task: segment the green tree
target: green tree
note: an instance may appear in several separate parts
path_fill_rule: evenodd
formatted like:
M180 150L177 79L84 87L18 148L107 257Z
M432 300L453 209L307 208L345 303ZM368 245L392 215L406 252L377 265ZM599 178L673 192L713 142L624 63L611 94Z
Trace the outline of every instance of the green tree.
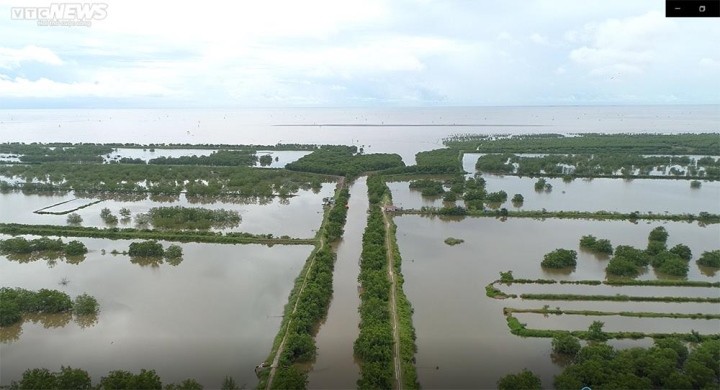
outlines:
M140 242L134 242L129 245L129 249L128 254L133 257L162 257L164 254L164 250L162 245L156 241L152 240Z
M568 333L561 333L561 334L554 336L551 344L554 352L557 353L571 356L575 356L579 351L581 347L579 340L575 337Z
M593 321L588 330L587 335L588 340L597 341L605 341L608 337L602 329L604 325L604 323L600 321Z
M60 372L55 374L56 378L56 388L61 389L73 389L84 390L92 388L91 378L87 371L80 369L74 369L70 367L66 367L62 366Z
M677 244L677 245L670 249L669 252L677 255L683 259L687 261L691 260L692 256L692 254L691 250L687 245L681 244Z
M88 251L87 247L81 241L73 240L65 244L65 254L68 256L80 256L86 254Z
M509 390L542 389L542 386L540 378L530 371L524 368L519 374L508 374L497 381L498 389L503 390Z
M541 266L545 268L559 268L572 267L576 266L577 262L577 252L573 250L561 249L557 249L553 251L548 253L544 257L543 261L541 262Z
M67 218L67 223L73 225L78 225L82 223L83 221L83 219L79 214L75 213L70 213Z
M170 384L165 386L165 390L202 390L204 387L194 379L189 378L182 381L178 384Z
M166 259L177 259L182 257L183 256L183 252L182 248L178 245L172 244L166 249L164 255Z
M97 314L99 310L99 304L95 298L87 294L82 294L77 296L74 302L73 307L73 312L78 315L84 315Z
M20 390L54 389L58 388L56 376L46 368L36 368L34 369L29 369L23 372L21 380L17 383L10 386L15 387Z
M130 218L131 216L131 212L128 208L124 207L119 210L119 212L120 216L125 219Z
M519 194L515 194L511 200L512 204L516 207L520 207L524 202L524 198L523 195L518 193Z
M239 390L240 388L237 384L235 380L230 376L226 376L223 381L221 388L221 390Z
M707 251L703 252L701 256L697 261L698 264L703 266L715 268L720 268L720 250L715 250L711 251Z
M22 313L18 304L14 301L6 299L0 299L0 326L5 327L16 323L22 320Z
M104 390L126 390L136 389L133 386L133 382L135 375L130 372L122 370L117 370L109 372L107 376L102 377L99 383L99 387Z
M648 239L650 241L658 241L664 243L666 243L667 240L669 235L665 228L661 226L654 228L650 233Z

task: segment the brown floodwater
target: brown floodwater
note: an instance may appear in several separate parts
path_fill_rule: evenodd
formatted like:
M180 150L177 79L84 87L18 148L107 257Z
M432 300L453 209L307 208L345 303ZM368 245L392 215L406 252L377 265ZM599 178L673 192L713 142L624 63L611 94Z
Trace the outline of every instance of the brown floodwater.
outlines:
M578 249L580 236L587 234L609 239L615 245L623 244L645 247L650 229L663 224L669 233L669 246L682 242L691 248L696 257L702 251L716 249L720 246L720 226L713 225L705 227L679 222L640 224L616 221L510 219L504 222L494 218L466 218L459 221L446 221L441 219L409 215L395 218L398 242L403 257L404 289L414 308L413 320L417 335L417 360L419 383L426 388L493 388L500 377L527 368L537 373L545 386L551 386L553 376L562 370L549 357L551 350L550 339L522 338L510 335L503 312L503 307L521 307L540 308L545 304L563 309L617 311L650 311L683 312L682 308L696 312L717 312L717 304L677 304L622 302L587 302L498 300L485 297L485 285L498 278L501 271L513 270L515 278L548 278L573 280L605 278L604 268L607 262L589 253L578 251L578 267L570 274L545 272L540 266L543 254L557 248ZM692 260L688 279L718 281L720 277L704 275ZM463 244L448 247L443 241L448 237L465 239ZM627 318L618 316L617 325L619 331ZM655 279L656 275L651 270L640 278ZM668 310L657 310L664 305L668 305ZM636 345L619 341L619 345ZM713 295L717 289L706 289ZM664 319L652 319L660 323Z
M321 188L317 193L310 190L299 190L295 196L284 199L276 197L262 201L253 201L247 202L241 199L236 203L210 198L208 203L200 203L181 194L177 197L166 197L164 201L148 199L137 201L129 201L108 199L76 211L83 219L82 226L93 227L108 227L99 215L102 208L109 208L113 214L121 218L118 213L121 208L128 208L132 214L132 219L128 221L119 220L118 227L134 227L134 217L139 213L146 213L153 207L172 207L176 206L234 210L239 212L242 219L239 225L225 229L213 229L218 231L243 232L258 234L272 234L278 237L284 235L297 238L309 238L315 235L314 231L322 222L322 198L332 196L335 183L323 183ZM0 193L0 214L3 223L43 224L66 225L67 215L37 214L33 211L58 203L74 199L72 191L65 195L24 194L16 191L7 193ZM87 204L99 199L94 198L83 199ZM57 207L63 210L64 204ZM70 202L78 206L77 202Z
M359 373L359 367L353 355L353 344L359 333L358 327L360 319L358 310L360 303L358 288L359 262L362 249L362 237L367 221L368 200L367 193L366 178L362 177L354 182L350 188L350 198L344 237L337 247L337 258L333 275L333 296L326 320L322 323L316 336L316 343L318 350L317 358L309 377L309 388L355 388Z
M225 376L232 376L239 384L251 389L257 382L253 367L266 358L280 324L282 312L293 283L311 250L312 246L183 244L184 260L175 266L165 262L134 260L127 256L109 254L112 249L127 250L130 240L81 239L91 250L82 262L72 264L61 259L50 263L45 259L23 264L0 256L0 285L30 289L54 288L65 292L74 297L85 292L97 298L101 309L96 319L75 319L70 316L28 316L22 324L3 329L0 351L2 365L1 386L19 378L25 369L38 367L59 370L62 365L86 369L96 382L111 370L126 370L137 372L142 368L155 369L165 384L193 377L207 388L219 388ZM59 284L65 278L67 285Z
M536 179L526 177L485 175L487 192L505 191L508 195L508 201L496 207L505 207L512 210L586 211L650 212L660 214L667 212L675 214L688 213L696 214L700 212L720 213L720 182L703 181L700 189L691 189L688 180L652 179L642 179L628 180L599 178L595 179L576 179L567 183L559 179L545 178L554 188L549 192L533 190ZM405 208L419 208L423 206L443 207L442 197L422 197L420 191L409 189L409 182L392 182L387 184L392 192L395 204ZM523 195L524 201L521 207L514 207L510 200L515 194Z
M715 334L720 332L720 320L714 319L661 318L645 318L614 316L555 315L544 316L541 314L527 313L515 313L514 316L522 323L526 323L529 329L587 330L591 323L595 321L600 321L604 323L603 330L611 332L616 331L628 331L654 333L689 333L692 329L702 334Z

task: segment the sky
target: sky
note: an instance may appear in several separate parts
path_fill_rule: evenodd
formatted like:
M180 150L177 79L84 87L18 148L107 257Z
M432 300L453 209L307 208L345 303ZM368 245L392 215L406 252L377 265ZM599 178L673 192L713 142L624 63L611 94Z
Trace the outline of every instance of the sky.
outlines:
M720 104L720 20L715 18L665 18L663 0L441 0L278 0L177 2L142 0L106 0L102 3L85 3L97 12L90 26L43 26L23 12L20 18L16 7L49 7L54 0L0 0L0 108L131 107L346 107L584 105Z

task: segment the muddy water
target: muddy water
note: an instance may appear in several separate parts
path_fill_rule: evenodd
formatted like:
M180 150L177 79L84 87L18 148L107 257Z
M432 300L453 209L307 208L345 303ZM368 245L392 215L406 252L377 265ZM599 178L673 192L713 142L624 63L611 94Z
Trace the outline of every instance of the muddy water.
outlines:
M183 194L176 198L167 197L166 201L156 201L148 199L140 201L107 200L76 211L83 219L82 226L93 227L108 227L100 217L100 211L104 208L109 208L117 217L121 208L128 208L134 216L139 213L147 213L151 207L170 207L177 206L235 210L240 212L242 220L238 226L226 229L216 229L220 231L238 231L259 234L271 233L277 236L287 235L291 237L306 238L314 236L314 231L322 220L322 198L333 195L334 183L323 183L320 191L316 193L309 190L299 190L295 196L286 199L276 198L269 199L264 202L248 202L232 203L220 201L208 204L189 201ZM36 214L32 211L57 203L73 199L75 195L71 192L66 195L25 195L20 192L0 193L0 216L5 223L43 224L66 225L67 215ZM117 227L134 227L133 220L125 223L121 220ZM89 198L85 200L89 203L97 199Z
M527 313L517 313L513 315L522 323L527 324L528 328L535 329L587 330L593 321L600 321L604 323L603 330L608 332L617 331L629 331L655 333L689 333L692 329L702 334L714 334L720 332L720 320L714 319L655 318L640 318L616 316L592 316L570 315L550 315L546 317L541 314Z
M635 211L659 213L689 213L696 214L700 212L720 213L720 182L703 181L701 189L691 189L688 180L648 179L625 180L619 179L579 179L566 183L559 179L546 179L553 187L551 192L538 192L533 189L537 179L507 176L484 175L487 192L506 191L510 200L514 194L522 194L525 200L521 207L514 207L509 200L498 207L505 207L511 210L586 211L608 211L631 212ZM419 208L423 206L443 207L442 197L429 198L421 196L420 192L408 188L408 182L393 182L388 184L396 204L406 208Z
M326 320L321 326L316 337L318 356L309 377L309 388L355 388L359 373L359 368L353 356L353 344L359 333L358 325L360 320L358 309L360 302L358 290L359 261L362 249L362 235L366 225L368 204L366 178L364 177L355 181L350 188L350 198L344 237L337 247L337 257L333 277L333 297Z
M101 310L95 324L80 324L73 320L53 318L29 320L11 330L17 336L16 340L0 344L2 363L1 386L17 380L26 368L42 367L57 371L61 365L87 369L95 382L111 370L119 369L137 372L142 368L155 369L165 383L178 382L188 377L195 378L207 388L219 388L225 375L233 376L238 384L251 388L257 383L253 368L267 356L280 323L282 311L293 283L312 248L308 246L286 246L183 244L184 260L176 266L167 263L153 264L133 262L126 256L108 254L113 249L126 250L130 241L118 240L81 239L91 249L84 261L76 265L60 261L50 268L45 260L23 264L0 257L0 285L30 289L55 288L74 296L85 292L98 298ZM64 286L58 284L64 277L70 282Z
M558 284L512 284L511 286L497 285L503 292L515 294L522 294L526 293L539 294L569 294L592 295L614 295L619 294L631 296L641 296L645 297L650 296L685 297L720 297L720 288L683 287L679 286L670 287L648 286L638 286L580 285Z
M527 368L539 374L545 386L551 386L553 376L561 370L548 358L551 351L550 340L517 337L510 334L502 311L503 307L541 307L546 303L553 307L614 311L653 311L662 304L599 302L558 302L507 300L494 300L485 296L484 285L498 278L500 271L513 270L517 278L603 279L606 261L584 252L578 252L578 266L572 274L545 273L539 266L543 254L559 247L577 249L580 236L586 234L610 239L614 245L625 244L644 247L650 230L659 224L632 224L628 222L613 222L558 220L543 221L511 219L504 222L489 218L467 218L457 223L415 216L395 217L398 228L397 238L403 258L404 288L415 310L413 320L416 329L418 351L416 355L420 384L426 388L493 388L501 376ZM668 244L686 243L696 255L719 246L720 226L701 227L684 223L664 223L670 235ZM716 281L720 278L703 275L692 261L689 279ZM681 304L695 312L706 312L718 306L705 304ZM442 242L447 237L463 238L465 243L449 247ZM669 304L668 312L682 312L677 304ZM653 279L656 275L651 271L642 278Z

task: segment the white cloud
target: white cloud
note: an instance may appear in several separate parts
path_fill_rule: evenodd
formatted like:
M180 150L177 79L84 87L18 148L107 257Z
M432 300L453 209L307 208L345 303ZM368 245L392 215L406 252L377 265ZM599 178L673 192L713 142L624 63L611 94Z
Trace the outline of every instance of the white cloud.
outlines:
M163 87L148 83L126 83L121 81L101 82L94 83L88 82L63 83L43 78L36 80L30 80L20 77L13 79L6 77L0 77L0 98L24 98L28 97L37 98L89 97L110 97L114 98L160 96L170 95L170 91Z
M62 65L63 61L50 49L39 47L33 45L29 45L19 49L6 48L0 47L0 68L10 69L19 67L23 62L36 62L54 65Z
M535 43L538 44L543 45L547 45L550 43L549 42L548 38L540 34L536 33L535 33L530 36L530 40Z
M625 72L634 73L640 73L655 60L657 54L655 49L657 45L661 44L663 37L673 29L673 24L658 11L651 11L643 15L621 19L609 19L599 23L587 24L582 31L570 31L565 34L565 38L571 42L585 42L586 44L571 51L568 57L573 61L588 68L591 74L600 75Z
M720 61L710 58L703 58L699 61L699 65L702 67L714 69L720 69Z

